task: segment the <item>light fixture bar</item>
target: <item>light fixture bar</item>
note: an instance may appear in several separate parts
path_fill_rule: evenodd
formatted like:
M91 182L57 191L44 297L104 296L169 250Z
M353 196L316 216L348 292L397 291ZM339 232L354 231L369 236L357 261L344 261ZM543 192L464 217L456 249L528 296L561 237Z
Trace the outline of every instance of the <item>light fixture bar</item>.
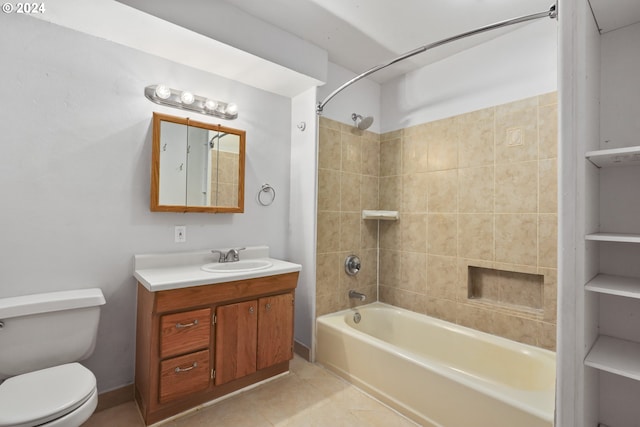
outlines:
M196 112L228 120L232 120L238 118L238 109L236 104L232 103L228 103L199 96L187 91L182 91L171 88L164 85L150 85L145 88L144 92L146 97L153 102L162 105L167 105L172 107Z

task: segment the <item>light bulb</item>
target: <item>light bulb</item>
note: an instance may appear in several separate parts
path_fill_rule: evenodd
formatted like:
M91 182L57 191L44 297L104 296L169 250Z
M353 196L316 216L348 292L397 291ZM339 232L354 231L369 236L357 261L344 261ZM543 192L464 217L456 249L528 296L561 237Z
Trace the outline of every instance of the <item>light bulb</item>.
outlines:
M194 95L190 92L185 91L184 93L183 91L180 97L180 98L183 104L189 105L193 103L195 99Z
M171 93L171 89L166 86L161 84L157 86L155 90L155 94L158 98L162 99L166 99L170 97Z
M238 106L234 103L228 103L225 109L225 113L230 115L234 115L237 114L238 110Z
M205 109L212 111L217 109L218 108L218 104L216 101L209 99L207 99L204 104Z

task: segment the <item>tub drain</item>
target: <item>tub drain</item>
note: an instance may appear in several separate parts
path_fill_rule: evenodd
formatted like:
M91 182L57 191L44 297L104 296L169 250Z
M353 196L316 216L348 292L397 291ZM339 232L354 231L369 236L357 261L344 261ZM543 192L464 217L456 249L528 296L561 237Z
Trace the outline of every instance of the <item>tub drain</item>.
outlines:
M359 312L356 312L354 315L353 319L356 324L358 324L361 320L361 316Z

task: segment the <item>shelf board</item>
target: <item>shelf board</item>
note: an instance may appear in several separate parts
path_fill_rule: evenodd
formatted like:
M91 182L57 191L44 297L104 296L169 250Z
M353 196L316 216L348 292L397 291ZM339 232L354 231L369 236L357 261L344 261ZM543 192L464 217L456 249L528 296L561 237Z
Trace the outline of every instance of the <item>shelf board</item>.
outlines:
M636 380L640 381L640 343L625 340L604 335L600 335L587 355L584 362L588 366Z
M640 299L640 278L635 278L603 274L599 274L585 285L585 289L589 291L625 297Z
M593 233L585 236L585 240L601 241L612 242L635 243L640 243L640 235L636 234L622 233Z
M640 165L640 146L632 146L634 147L629 147L610 149L591 151L586 153L585 157L597 166L601 168L606 167L629 166Z
M390 220L394 221L399 219L399 215L398 211L380 210L362 210L362 219L383 220Z

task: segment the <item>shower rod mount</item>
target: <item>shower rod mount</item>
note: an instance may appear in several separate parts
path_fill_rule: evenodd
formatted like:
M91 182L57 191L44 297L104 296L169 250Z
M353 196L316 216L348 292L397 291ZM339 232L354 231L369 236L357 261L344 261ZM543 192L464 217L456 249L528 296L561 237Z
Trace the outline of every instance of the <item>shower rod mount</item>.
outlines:
M364 78L372 74L396 63L432 49L452 42L489 31L512 25L542 18L558 19L557 1L548 10L541 12L501 21L450 37L420 47L405 53L388 62L376 66L362 73L343 84L331 93L322 101L317 104L316 109L317 116L323 113L325 105L334 97L339 93L351 85Z

